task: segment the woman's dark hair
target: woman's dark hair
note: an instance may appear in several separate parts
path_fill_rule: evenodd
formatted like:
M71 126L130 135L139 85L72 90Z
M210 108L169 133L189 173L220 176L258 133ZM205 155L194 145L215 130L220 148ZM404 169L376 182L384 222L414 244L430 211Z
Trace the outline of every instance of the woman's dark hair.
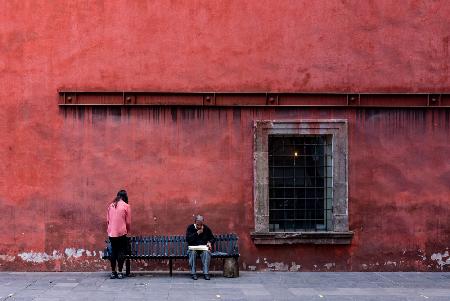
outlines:
M124 190L120 190L117 194L113 201L114 205L114 207L116 207L118 202L121 200L128 204L128 199L127 192Z

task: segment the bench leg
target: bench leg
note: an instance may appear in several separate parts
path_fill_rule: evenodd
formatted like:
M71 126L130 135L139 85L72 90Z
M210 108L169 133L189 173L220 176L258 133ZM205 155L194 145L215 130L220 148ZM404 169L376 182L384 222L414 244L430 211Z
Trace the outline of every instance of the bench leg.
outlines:
M223 263L223 276L225 277L232 278L239 277L239 269L238 258L232 258L224 258Z
M172 259L169 259L169 263L170 273L170 277L172 277L172 267L173 269L172 264L173 264Z
M126 276L129 276L131 274L130 269L131 271L130 263L130 259L126 259L126 263L125 261L126 267Z

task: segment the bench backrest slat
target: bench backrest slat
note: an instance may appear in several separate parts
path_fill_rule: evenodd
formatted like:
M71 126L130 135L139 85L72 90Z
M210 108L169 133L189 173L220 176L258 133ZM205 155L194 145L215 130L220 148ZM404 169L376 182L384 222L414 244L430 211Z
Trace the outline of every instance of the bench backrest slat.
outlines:
M164 236L164 253L162 254L167 255L168 253L168 237Z
M161 245L160 240L161 242L161 237L157 237L153 238L155 239L155 245L156 249L155 251L157 256L160 256L161 252Z
M130 254L137 257L141 256L150 257L185 256L187 255L188 245L186 241L185 236L181 235L169 236L161 236L153 235L151 236L140 236L130 237ZM229 256L239 256L238 242L238 238L236 234L220 234L215 235L216 241L213 252L225 253Z

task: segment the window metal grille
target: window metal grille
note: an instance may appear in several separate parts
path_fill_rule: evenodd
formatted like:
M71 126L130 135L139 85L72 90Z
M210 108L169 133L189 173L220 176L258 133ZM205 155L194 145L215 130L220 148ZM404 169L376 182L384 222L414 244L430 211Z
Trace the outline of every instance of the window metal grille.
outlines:
M333 189L332 176L332 135L326 135L269 135L269 231L276 232L317 231L326 231L331 230Z

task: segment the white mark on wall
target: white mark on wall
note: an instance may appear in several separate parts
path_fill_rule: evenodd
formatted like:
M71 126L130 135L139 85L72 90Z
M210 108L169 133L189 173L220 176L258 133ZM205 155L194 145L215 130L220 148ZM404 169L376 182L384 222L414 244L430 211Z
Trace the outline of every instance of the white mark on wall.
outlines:
M423 260L421 261L425 261L427 258L425 252L423 252L423 251L419 249L418 252L418 257L419 257Z
M252 265L249 265L248 268L248 270L253 271L257 270L256 269L256 266Z
M367 270L368 269L368 265L367 264L363 264L361 265L363 270Z
M433 253L431 256L431 260L436 261L436 264L437 262L439 268L442 270L444 266L449 265L450 265L450 260L449 253L447 250L442 254L443 253ZM448 256L449 258L447 258ZM446 258L448 259L445 259Z
M326 269L328 270L335 266L335 264L333 261L332 263L328 263L324 264L324 267L328 268Z
M66 257L68 258L75 257L73 258L78 258L82 256L84 251L86 250L82 249L78 249L78 250L74 248L66 248L65 251Z
M291 262L291 268L290 266L289 271L293 272L297 272L301 269L301 265L297 265L295 262Z
M14 261L16 257L11 255L4 254L0 254L0 260L10 262Z
M50 255L45 252L36 252L32 251L28 252L23 252L18 255L23 261L37 263L41 263L54 260L65 259L70 259L74 258L77 259L81 257L85 254L87 256L96 256L97 252L95 251L91 251L83 249L69 248L65 248L63 255L60 251L54 250ZM15 260L16 256L8 255L0 255L0 260L7 261L11 262ZM99 254L100 258L104 255L100 250Z
M256 261L256 264L259 264L260 262L259 256Z
M28 252L24 252L17 255L23 260L23 261L37 263L41 263L52 260L59 259L63 256L57 251L55 249L51 255L50 255L44 252L32 252L34 251Z
M275 262L273 263L267 263L268 270L277 271L287 271L289 270L289 266L286 264L282 262Z
M396 266L398 264L396 262L392 261L388 261L383 264L385 265L392 265Z

